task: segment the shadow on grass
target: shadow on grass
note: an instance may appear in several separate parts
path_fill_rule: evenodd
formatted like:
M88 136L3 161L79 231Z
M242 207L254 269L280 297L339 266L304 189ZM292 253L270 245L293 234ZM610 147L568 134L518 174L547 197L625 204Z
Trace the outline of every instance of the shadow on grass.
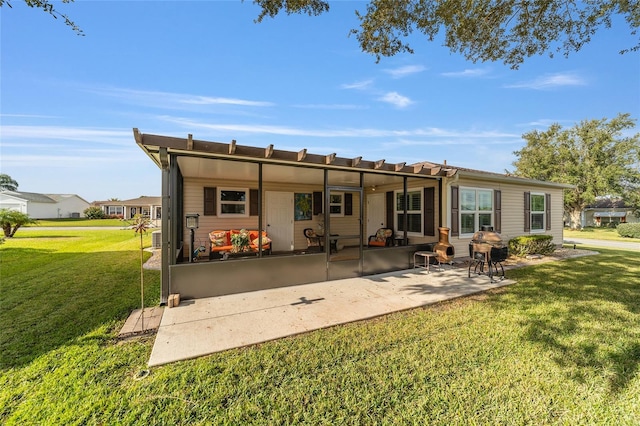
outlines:
M10 248L13 265L3 263L0 321L2 325L0 344L0 368L19 367L52 350L75 341L80 343L86 334L104 325L112 326L115 321L123 319L134 309L140 306L140 251L125 251L78 253L65 253L23 248ZM159 271L145 271L145 296L146 304L157 302L159 295ZM29 267L21 266L21 259L28 259ZM106 340L110 337L107 329Z
M614 394L622 392L640 369L640 287L637 280L640 275L640 257L634 252L601 249L601 255L572 259L514 270L509 274L520 284L511 288L509 292L494 299L490 303L516 306L522 317L521 324L524 329L522 339L540 346L554 362L558 364L569 378L582 383L590 375L601 375L607 378L609 391Z

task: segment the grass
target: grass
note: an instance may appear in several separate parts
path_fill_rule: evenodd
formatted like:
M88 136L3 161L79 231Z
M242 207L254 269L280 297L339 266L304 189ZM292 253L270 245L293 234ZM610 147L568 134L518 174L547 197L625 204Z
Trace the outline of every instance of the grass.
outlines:
M137 242L131 232L99 232L44 231L35 238L17 238L1 246L2 263L1 324L5 324L2 336L2 369L0 373L0 422L7 424L436 424L599 424L636 425L640 416L640 261L640 252L598 249L602 254L539 265L508 272L519 283L500 290L409 311L156 368L144 379L136 380L137 373L146 366L153 338L118 343L114 336L137 301ZM158 274L149 272L149 280L150 304L157 303Z
M620 236L615 228L606 228L588 227L581 230L572 230L568 228L564 228L563 235L565 239L576 238L594 239L627 242L640 242L640 239L634 238L629 238Z
M75 218L64 218L62 219L39 219L35 224L25 225L25 227L125 227L131 224L121 219L97 219Z

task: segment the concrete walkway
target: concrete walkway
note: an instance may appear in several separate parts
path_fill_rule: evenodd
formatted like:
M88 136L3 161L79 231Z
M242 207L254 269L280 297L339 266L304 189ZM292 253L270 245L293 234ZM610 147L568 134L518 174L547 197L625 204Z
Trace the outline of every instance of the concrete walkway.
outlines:
M182 301L178 307L165 309L148 364L152 367L172 362L194 358L230 349L264 342L309 331L366 319L459 297L514 283L509 279L491 284L488 276L473 275L468 279L466 268L451 268L447 267L444 271L415 269L364 277L317 283L210 298Z

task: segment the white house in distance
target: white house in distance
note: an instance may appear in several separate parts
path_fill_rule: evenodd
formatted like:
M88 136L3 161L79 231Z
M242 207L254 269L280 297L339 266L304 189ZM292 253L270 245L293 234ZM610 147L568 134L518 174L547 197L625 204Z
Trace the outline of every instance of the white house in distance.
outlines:
M37 219L76 218L84 217L83 211L91 205L81 197L75 194L44 194L20 191L2 191L0 194L0 209L7 209L19 211L28 215L32 218Z
M92 204L100 207L107 216L115 216L127 220L131 219L138 214L140 214L150 219L154 222L161 219L161 197L157 196L142 196L134 199L124 200L97 201Z

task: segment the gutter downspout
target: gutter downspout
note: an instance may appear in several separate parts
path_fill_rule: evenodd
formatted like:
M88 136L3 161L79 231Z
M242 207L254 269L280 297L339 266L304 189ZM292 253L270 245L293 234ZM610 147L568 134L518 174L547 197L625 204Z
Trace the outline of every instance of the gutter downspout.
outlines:
M169 263L171 258L172 252L170 241L170 234L171 234L169 217L171 212L170 203L170 169L167 148L160 148L162 190L161 211L161 237L162 241L161 246L161 294L160 305L163 306L167 304L169 293L170 276L169 275Z
M442 202L439 204L441 205L440 218L441 226L444 227L451 228L451 219L450 215L451 203L450 195L451 193L450 189L452 185L458 183L459 177L459 173L456 171L452 178L444 177L443 180L447 179L443 189L442 179L440 183Z

